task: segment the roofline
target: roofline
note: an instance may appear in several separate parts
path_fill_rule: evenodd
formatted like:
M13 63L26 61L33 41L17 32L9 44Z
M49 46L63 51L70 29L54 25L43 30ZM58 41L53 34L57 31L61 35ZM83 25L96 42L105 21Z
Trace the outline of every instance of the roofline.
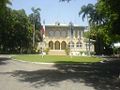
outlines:
M47 24L44 26L56 27L68 27L70 25L66 24L62 24L58 25L52 24ZM76 24L72 26L77 27L86 27L88 26L84 26L76 25Z

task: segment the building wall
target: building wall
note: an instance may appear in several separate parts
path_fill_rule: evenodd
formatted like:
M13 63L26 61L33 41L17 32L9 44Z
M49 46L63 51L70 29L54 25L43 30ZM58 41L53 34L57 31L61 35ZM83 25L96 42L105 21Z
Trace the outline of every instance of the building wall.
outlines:
M64 50L66 48L70 48L72 52L73 51L88 51L89 49L88 43L85 42L85 38L83 37L84 33L85 27L75 26L73 27L73 31L72 33L69 26L65 26L59 25L60 26L56 25L46 25L45 30L45 38L44 43L45 41L45 48L50 48L50 50ZM94 46L91 42L90 46L90 50L93 51L94 51ZM43 46L42 44L41 46Z

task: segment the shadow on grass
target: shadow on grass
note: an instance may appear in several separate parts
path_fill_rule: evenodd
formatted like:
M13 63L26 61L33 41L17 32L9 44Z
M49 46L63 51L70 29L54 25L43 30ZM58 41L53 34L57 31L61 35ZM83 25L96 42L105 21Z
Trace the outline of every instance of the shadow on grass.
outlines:
M57 64L55 65L64 64L69 64L67 65L71 64L75 65L74 64L76 65L77 64L81 65L79 64L86 64L90 63L89 64L94 62L82 62L76 61L72 60L74 61L57 61L53 62Z
M7 57L0 57L0 65L4 65L8 63L7 61L11 59Z
M20 70L16 71L12 74L13 76L18 78L21 82L28 82L30 83L37 88L37 87L46 86L44 85L56 86L60 84L60 82L67 80L68 80L74 83L85 83L86 86L91 86L95 88L97 90L120 90L120 79L118 79L118 78L120 71L120 62L119 60L116 60L112 61L107 61L103 63L93 63L83 64L81 63L77 64L57 64L53 66L57 68L55 69L45 69L33 71L28 71Z

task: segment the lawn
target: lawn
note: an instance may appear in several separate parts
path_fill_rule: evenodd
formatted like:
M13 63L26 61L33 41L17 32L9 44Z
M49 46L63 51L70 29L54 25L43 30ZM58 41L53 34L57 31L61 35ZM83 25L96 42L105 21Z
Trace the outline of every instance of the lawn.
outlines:
M13 59L26 61L33 62L39 62L54 63L87 63L98 62L104 59L101 58L95 57L84 57L80 56L82 57L78 56L73 56L72 58L69 56L53 56L47 55L42 58L42 56L40 55L16 55L12 57L15 58Z

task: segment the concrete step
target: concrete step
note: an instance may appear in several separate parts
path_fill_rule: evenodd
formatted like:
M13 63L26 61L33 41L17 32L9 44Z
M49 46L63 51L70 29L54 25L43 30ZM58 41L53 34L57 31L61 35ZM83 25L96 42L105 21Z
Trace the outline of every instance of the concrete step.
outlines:
M65 50L50 50L48 54L51 55L66 55Z

